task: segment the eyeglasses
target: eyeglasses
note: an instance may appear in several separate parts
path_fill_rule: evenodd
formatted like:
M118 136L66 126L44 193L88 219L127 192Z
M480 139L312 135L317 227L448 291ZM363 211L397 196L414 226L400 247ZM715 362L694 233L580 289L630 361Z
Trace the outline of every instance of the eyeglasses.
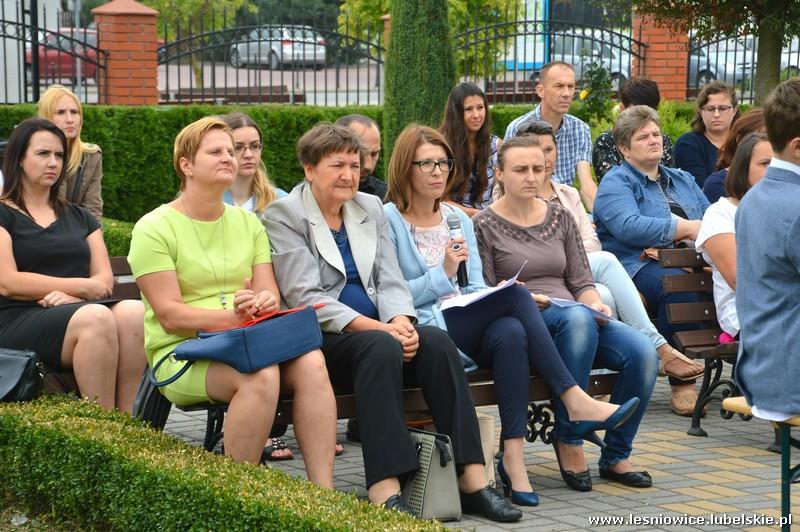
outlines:
M702 107L702 111L711 114L715 114L718 112L722 114L731 110L735 107L731 105L719 105L717 106L706 106Z
M430 160L424 160L412 161L412 164L417 165L421 172L428 174L433 173L435 168L439 168L442 173L449 173L453 169L454 165L453 159L443 159L438 161Z
M261 152L263 146L259 143L254 143L249 145L239 144L235 144L234 149L237 154L242 154L248 149L254 154Z
M517 129L517 135L526 134L534 134L538 135L543 134L553 134L553 127L548 121L532 119L522 122Z

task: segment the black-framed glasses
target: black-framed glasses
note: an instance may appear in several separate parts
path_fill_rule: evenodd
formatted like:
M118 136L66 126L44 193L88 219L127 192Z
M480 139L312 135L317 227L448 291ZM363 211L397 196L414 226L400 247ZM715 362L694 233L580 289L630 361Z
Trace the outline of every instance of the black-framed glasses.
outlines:
M433 173L435 168L439 168L442 173L449 173L454 167L454 159L443 159L438 161L430 160L422 160L412 161L412 164L417 165L421 172L428 174Z
M721 114L723 114L733 109L735 107L731 105L719 105L715 106L711 105L708 105L700 108L705 112L712 115L718 112Z
M522 122L517 129L517 135L526 134L534 134L538 135L547 134L554 135L553 125L546 121L535 119L530 119Z
M253 143L249 145L241 144L235 144L234 149L235 153L240 154L244 153L248 149L254 154L261 152L263 146L259 143Z

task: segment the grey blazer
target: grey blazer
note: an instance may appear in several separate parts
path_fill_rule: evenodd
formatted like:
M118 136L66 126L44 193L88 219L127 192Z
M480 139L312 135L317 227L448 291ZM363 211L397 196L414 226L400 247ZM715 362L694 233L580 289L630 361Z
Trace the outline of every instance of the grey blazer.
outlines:
M321 302L326 305L317 312L322 331L340 334L346 325L361 314L337 300L347 280L343 259L307 182L302 182L287 196L270 204L264 212L265 224L269 237L275 274L285 304L290 307L305 306ZM400 314L416 319L414 305L398 263L381 202L377 197L360 192L343 206L344 222L355 263L366 293L378 310L380 321L387 322Z

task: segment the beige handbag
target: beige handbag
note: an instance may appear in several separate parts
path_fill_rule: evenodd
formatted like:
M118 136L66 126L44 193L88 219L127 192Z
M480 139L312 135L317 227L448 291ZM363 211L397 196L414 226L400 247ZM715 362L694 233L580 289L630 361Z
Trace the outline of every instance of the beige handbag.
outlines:
M428 432L415 429L408 429L416 448L419 459L419 469L408 478L402 491L402 497L419 518L426 519L436 519L441 521L460 520L462 514L451 441L447 435Z

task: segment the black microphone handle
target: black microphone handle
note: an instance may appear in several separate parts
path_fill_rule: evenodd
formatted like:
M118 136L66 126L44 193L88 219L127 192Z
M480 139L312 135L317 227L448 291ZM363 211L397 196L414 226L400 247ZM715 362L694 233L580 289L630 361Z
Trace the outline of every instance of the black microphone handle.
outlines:
M457 280L459 287L466 287L468 284L468 276L466 266L466 262L462 261L459 265L457 271Z

